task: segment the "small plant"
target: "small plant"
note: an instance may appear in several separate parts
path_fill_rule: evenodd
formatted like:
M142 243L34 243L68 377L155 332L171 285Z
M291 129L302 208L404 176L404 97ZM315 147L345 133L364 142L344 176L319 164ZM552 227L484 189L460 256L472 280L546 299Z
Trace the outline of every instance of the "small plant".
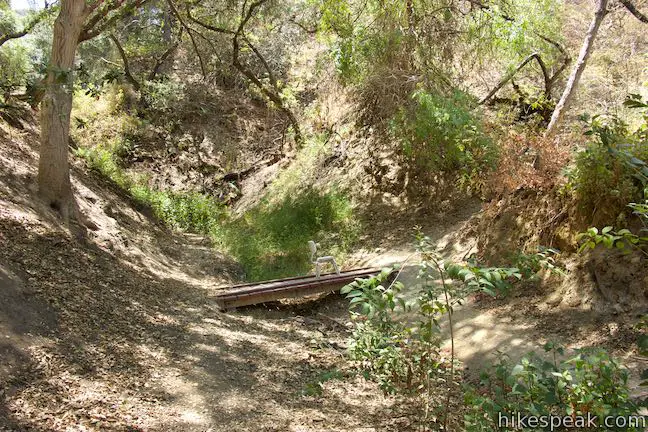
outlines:
M556 257L560 254L559 250L552 248L539 247L537 252L532 254L520 253L513 256L512 260L524 278L527 279L532 280L537 278L540 271L545 270L553 274L561 276L565 276L565 269L560 266L557 262Z
M622 229L617 231L611 226L607 226L600 231L595 227L591 227L586 232L578 233L577 238L581 243L578 251L581 252L593 249L598 245L602 245L609 249L615 248L623 250L627 250L631 248L641 251L644 255L648 256L648 252L644 249L648 244L648 236L641 237L632 233L627 229Z
M405 312L412 309L399 294L403 287L401 282L388 283L392 269L386 268L374 277L357 280L342 288L341 292L350 300L350 313L355 324L349 350L351 358L365 374L366 377L374 378L385 392L392 393L410 391L413 383L415 371L420 369L421 361L425 362L425 358L411 356L412 350L407 347L414 344L417 335L404 323L397 320L397 312ZM417 344L423 341L417 340ZM439 347L434 345L435 350Z
M339 380L344 378L344 374L336 368L327 371L323 371L314 381L308 382L302 390L300 395L307 396L321 396L323 392L324 386L325 383L332 380Z
M372 278L357 280L340 291L350 300L350 309L354 327L350 348L351 357L368 378L375 379L385 391L405 395L421 402L423 413L421 421L426 428L433 422L442 423L445 431L452 422L453 414L450 410L453 395L457 394L459 377L455 366L454 333L453 313L456 306L462 303L468 295L477 292L484 292L491 295L504 294L509 291L513 283L522 277L517 268L480 267L477 263L459 263L445 262L436 251L430 239L417 231L417 249L421 258L418 277L420 288L415 300L406 303L400 294L404 287L399 281L388 282L391 269L383 270L380 274ZM450 336L450 350L449 357L442 355L440 334L441 320L447 319ZM403 313L409 315L407 320L402 318Z
M617 361L602 350L592 349L577 350L574 356L566 360L558 361L558 355L564 355L563 347L550 343L545 345L545 353L552 353L552 362L534 353L529 353L516 364L512 365L504 359L494 367L494 374L483 373L480 390L470 389L466 392L465 403L470 409L465 418L466 431L483 431L500 430L502 426L501 418L510 420L516 412L538 417L545 416L571 416L573 424L583 428L588 426L586 420L588 415L597 419L597 427L603 427L603 419L607 416L624 416L637 419L639 424L638 406L630 399L628 383L628 373ZM642 427L626 427L612 430L641 431ZM548 430L548 427L525 428L525 430Z

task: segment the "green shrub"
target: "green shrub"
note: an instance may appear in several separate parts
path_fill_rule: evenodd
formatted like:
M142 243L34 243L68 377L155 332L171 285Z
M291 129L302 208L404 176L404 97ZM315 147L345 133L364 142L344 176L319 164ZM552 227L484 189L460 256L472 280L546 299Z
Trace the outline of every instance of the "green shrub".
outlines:
M85 159L89 168L95 170L129 193L135 201L152 209L155 216L170 227L200 234L208 235L215 231L226 215L224 206L212 198L195 192L177 192L151 189L148 185L145 178L138 177L128 174L119 164L119 159L114 152L119 148L107 149L101 146L91 148L79 148L77 154Z
M441 363L440 348L440 338L430 322L426 325L416 326L398 318L398 314L410 312L413 305L406 303L400 293L404 287L401 282L390 283L389 275L392 269L385 269L375 277L357 280L342 288L341 293L347 296L354 325L349 348L350 358L368 379L375 380L386 393L415 394L428 384L432 376L436 376Z
M146 81L143 86L142 90L146 106L151 110L166 114L172 113L178 106L185 96L185 84L167 80L162 81Z
M359 230L359 225L353 217L353 207L346 196L336 191L324 193L308 188L305 192L288 195L278 202L265 201L242 216L225 224L213 233L221 243L244 266L249 280L258 280L302 274L311 271L310 254L307 242L313 240L321 243L322 252L333 255L340 260L356 240Z
M627 124L617 116L610 116L595 116L591 119L584 117L588 124L586 134L592 138L586 148L577 154L574 168L568 174L569 181L568 187L574 190L580 210L592 225L614 224L619 216L628 212L628 203L639 202L646 196L645 190L648 186L648 146L648 117L644 116L644 123L638 128L632 131Z
M633 416L638 417L639 407L629 398L628 373L618 362L604 351L597 349L585 349L576 351L576 355L566 360L558 362L555 354L563 354L563 349L550 343L544 347L547 352L554 352L553 361L548 361L534 353L527 354L519 363L512 365L506 361L496 364L494 375L482 374L482 392L471 389L466 392L465 402L469 410L465 417L467 431L484 431L501 430L498 426L499 416L511 416L516 413L535 416L572 416L575 422L578 417L596 416L602 428L604 416L624 416L629 419ZM639 427L609 428L605 430L617 430L638 431L644 429ZM550 429L539 427L524 429L541 431Z
M525 279L534 280L538 278L539 273L543 270L545 270L553 274L564 276L566 271L557 263L556 258L561 252L556 249L539 246L537 253L529 254L520 252L512 255L511 259L515 266L520 269L520 272Z
M30 69L30 65L27 48L19 42L12 41L3 45L0 51L0 103L5 103L10 102L5 100L5 94L9 94L18 88L26 84L26 76Z
M211 234L225 218L226 213L223 205L219 203L212 198L196 192L178 192L154 190L145 185L137 184L131 187L129 191L137 201L152 208L157 217L171 227L195 233L207 235Z
M428 173L434 175L443 174L458 178L460 185L468 189L477 185L483 173L493 168L497 155L496 147L490 138L483 132L480 120L469 110L467 97L458 91L448 98L420 90L412 95L414 102L411 108L403 108L391 123L391 133L394 139L401 143L404 156L420 173Z

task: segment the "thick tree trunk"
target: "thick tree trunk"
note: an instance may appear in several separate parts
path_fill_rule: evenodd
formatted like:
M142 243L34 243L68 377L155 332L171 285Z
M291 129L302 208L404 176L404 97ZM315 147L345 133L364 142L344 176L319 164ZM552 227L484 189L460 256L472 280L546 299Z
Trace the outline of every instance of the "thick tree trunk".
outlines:
M608 0L598 0L598 3L594 18L589 28L582 46L578 59L572 72L569 78L565 89L554 111L550 122L545 133L546 138L554 134L557 126L560 122L565 111L573 98L574 92L579 82L593 48L596 37L601 24L607 12Z
M46 81L46 92L42 102L41 113L41 144L38 177L39 194L50 207L58 211L65 220L76 216L76 207L71 186L68 158L68 145L73 88L73 69L78 40L87 12L84 0L61 0L59 14L54 25L52 51Z

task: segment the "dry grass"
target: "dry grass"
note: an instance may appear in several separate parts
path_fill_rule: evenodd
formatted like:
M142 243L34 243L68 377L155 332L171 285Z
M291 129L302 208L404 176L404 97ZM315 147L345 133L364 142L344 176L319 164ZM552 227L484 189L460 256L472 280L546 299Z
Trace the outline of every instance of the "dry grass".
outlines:
M520 188L527 188L541 190L548 190L560 180L562 170L569 162L571 157L570 150L565 144L546 139L541 136L522 133L510 130L500 141L500 157L498 169L494 170L486 183L486 189L491 196L499 197Z

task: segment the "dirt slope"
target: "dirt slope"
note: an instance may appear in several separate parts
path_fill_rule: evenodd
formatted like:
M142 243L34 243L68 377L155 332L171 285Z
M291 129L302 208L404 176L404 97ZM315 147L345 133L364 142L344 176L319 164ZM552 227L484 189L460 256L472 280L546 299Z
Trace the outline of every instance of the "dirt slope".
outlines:
M33 192L37 155L32 143L37 143L36 129L17 130L2 124L0 128L0 351L0 430L183 430L283 430L398 430L400 418L391 411L392 400L381 397L373 386L352 377L348 382L332 381L319 385L324 373L343 364L341 355L347 331L332 315L344 315L343 303L326 300L309 304L307 319L302 306L272 310L258 307L227 315L218 311L212 298L221 287L236 278L240 270L235 262L215 252L203 238L171 233L156 224L144 209L138 209L115 188L75 165L72 178L81 209L98 228L84 233L78 226L62 227L53 213L41 207ZM316 396L324 387L325 397Z

